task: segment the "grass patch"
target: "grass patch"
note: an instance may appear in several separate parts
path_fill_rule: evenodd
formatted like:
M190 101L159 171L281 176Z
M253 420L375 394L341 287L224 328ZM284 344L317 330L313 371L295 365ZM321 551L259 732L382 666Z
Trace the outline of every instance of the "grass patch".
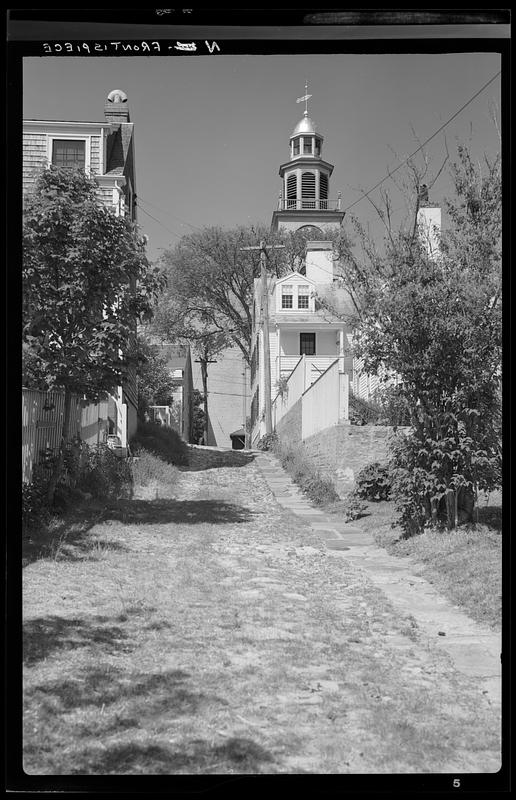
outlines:
M448 599L477 621L497 629L501 626L501 574L502 542L500 525L501 506L480 507L479 520L486 519L491 523L462 526L453 531L428 529L421 534L405 539L401 528L392 526L395 514L393 501L376 502L368 502L365 516L353 521L353 525L364 528L373 535L376 544L386 549L389 554L401 557L411 556L419 565L420 574ZM328 505L325 510L341 518L346 507L344 502Z
M177 467L140 445L140 448L131 463L131 468L134 488L136 492L139 487L149 487L160 483L167 484L177 484L179 473Z
M315 505L322 506L338 502L340 498L331 479L321 474L307 454L302 446L287 445L277 441L274 445L273 449L280 461L282 466L289 474L294 482L299 485L301 489Z

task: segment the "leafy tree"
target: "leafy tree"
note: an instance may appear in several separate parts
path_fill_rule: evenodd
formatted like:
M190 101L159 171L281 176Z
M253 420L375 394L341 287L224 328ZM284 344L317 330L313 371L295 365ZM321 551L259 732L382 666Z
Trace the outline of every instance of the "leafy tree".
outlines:
M164 280L159 270L151 267L145 255L143 242L130 220L116 216L99 202L96 182L81 172L51 168L42 173L25 202L23 218L23 378L26 386L64 391L66 396L61 444L49 484L48 497L52 503L56 485L62 473L65 442L68 434L72 394L80 394L93 401L113 390L125 379L136 355L133 344L137 320L149 315L156 297L163 287Z
M181 307L181 320L202 320L202 325L212 332L227 335L228 343L239 347L245 359L249 364L252 326L252 303L255 278L260 277L260 254L258 250L244 251L243 247L256 246L262 238L270 245L281 243L285 245L284 250L268 250L268 273L279 276L298 268L304 259L306 240L311 239L328 239L336 237L334 233L311 227L300 231L271 233L267 226L259 224L227 230L219 227L208 227L183 237L174 248L164 253L162 262L167 278L167 289L160 300L156 314L158 328L172 329L169 319L177 319L177 306Z
M398 374L402 382L399 393L409 410L412 433L395 442L392 464L395 481L392 489L407 533L415 532L430 522L446 522L449 528L472 517L475 491L493 489L501 480L501 417L500 413L501 349L501 181L499 158L485 161L482 169L474 164L467 148L459 145L457 162L452 167L455 195L446 202L449 224L442 234L439 256L431 258L414 222L419 205L420 186L414 169L414 221L410 228L393 231L389 223L382 253L357 224L356 229L363 251L359 257L350 246L341 251L348 289L356 302L356 355L363 358L366 371L378 372L385 368ZM384 213L383 222L391 221L388 213Z
M137 337L137 356L138 360L137 373L138 405L138 415L143 419L150 406L157 405L170 405L172 401L172 394L178 382L172 377L166 365L166 359L159 355L158 347L152 344L142 336Z
M199 390L194 390L193 394L192 433L192 438L195 443L202 439L205 431L205 413L201 407L204 402L204 397Z

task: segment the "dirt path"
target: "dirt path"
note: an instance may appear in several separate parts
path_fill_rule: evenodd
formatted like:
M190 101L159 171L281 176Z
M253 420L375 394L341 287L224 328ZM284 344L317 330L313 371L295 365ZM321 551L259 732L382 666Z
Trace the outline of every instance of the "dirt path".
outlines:
M336 773L435 773L496 772L499 768L499 714L479 691L478 681L457 671L448 655L428 642L411 616L400 614L361 569L326 548L307 523L277 505L256 464L241 459L241 464L181 473L176 485L153 487L107 513L103 521L61 548L57 558L36 561L24 569L25 663L25 769L29 774Z

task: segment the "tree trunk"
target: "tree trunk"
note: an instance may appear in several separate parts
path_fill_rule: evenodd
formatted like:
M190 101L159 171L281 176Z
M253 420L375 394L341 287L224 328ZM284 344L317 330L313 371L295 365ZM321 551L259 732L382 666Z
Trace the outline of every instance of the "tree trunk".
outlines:
M63 423L60 444L57 458L53 466L47 490L47 502L50 507L54 506L55 492L63 471L65 450L68 438L69 426L71 413L72 395L70 391L65 390Z
M205 417L204 422L204 444L208 446L209 419L208 412L208 391L207 387L208 383L207 366L207 360L201 360L201 373L203 386L204 402Z

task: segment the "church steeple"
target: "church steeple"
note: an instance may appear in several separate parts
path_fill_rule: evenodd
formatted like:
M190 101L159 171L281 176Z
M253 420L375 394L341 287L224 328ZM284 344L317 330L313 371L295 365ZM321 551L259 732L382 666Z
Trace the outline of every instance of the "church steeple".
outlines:
M330 199L329 188L330 179L334 166L322 159L322 145L325 138L316 131L316 126L308 114L308 99L313 96L307 93L308 84L305 84L305 95L295 102L305 102L305 108L303 116L294 129L290 137L290 160L280 166L279 173L282 179L282 187L277 210L273 213L272 229L276 230L281 226L292 230L308 225L322 226L341 224L344 215L340 210L340 197L336 200Z

